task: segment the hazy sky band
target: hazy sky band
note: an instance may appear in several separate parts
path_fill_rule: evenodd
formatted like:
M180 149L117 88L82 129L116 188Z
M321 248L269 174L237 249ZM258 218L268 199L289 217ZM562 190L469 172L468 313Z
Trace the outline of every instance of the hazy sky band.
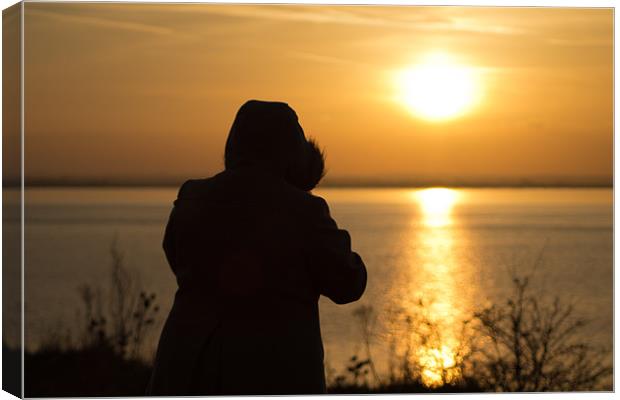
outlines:
M296 110L306 131L326 148L329 175L332 179L417 180L459 180L611 177L613 129L613 11L607 9L329 6L158 4L69 4L27 3L25 14L26 140L27 179L164 180L177 177L210 175L222 169L224 141L237 108L249 98L287 101ZM394 99L394 72L415 64L425 53L442 50L483 73L482 102L464 117L438 123L418 119Z

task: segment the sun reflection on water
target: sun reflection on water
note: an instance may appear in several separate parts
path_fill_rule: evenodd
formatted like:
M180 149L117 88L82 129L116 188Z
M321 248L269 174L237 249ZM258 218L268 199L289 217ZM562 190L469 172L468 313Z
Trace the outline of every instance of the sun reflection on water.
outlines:
M416 250L412 255L410 265L415 266L418 285L413 291L414 296L424 301L426 309L425 314L437 331L432 335L432 339L419 344L416 354L417 362L421 369L421 377L424 384L430 387L452 382L460 376L456 367L460 344L456 328L460 322L467 300L461 288L466 282L458 281L462 274L454 255L455 239L453 209L461 196L457 190L445 188L430 188L411 192L411 196L421 212L422 226L417 228L414 237Z
M459 196L457 191L453 189L443 188L431 188L412 192L412 196L419 204L423 213L424 220L424 224L429 227L443 227L451 224L451 214L452 208L457 201Z

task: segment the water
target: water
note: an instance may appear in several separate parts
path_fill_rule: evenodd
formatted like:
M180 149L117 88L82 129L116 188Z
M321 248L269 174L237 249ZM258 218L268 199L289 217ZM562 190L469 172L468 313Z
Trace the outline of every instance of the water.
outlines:
M481 307L501 300L511 292L510 272L534 274L533 287L542 299L557 295L574 303L577 311L591 320L587 333L589 339L612 348L613 260L613 195L611 189L362 189L327 188L315 192L327 200L338 224L351 233L354 249L361 254L367 266L369 278L367 290L360 302L340 307L323 298L320 303L322 331L329 367L341 370L351 355L364 355L359 319L352 314L362 305L371 305L376 322L373 328L372 350L379 369L384 372L388 366L389 343L403 344L407 332L400 329L395 315L415 311L421 299L431 318L442 327L443 336L440 348L425 351L438 351L448 358L458 344L456 329L460 320ZM25 268L26 345L34 349L51 332L61 329L75 329L80 320L78 286L106 282L109 273L111 241L116 237L129 267L138 273L143 287L157 294L161 309L160 324L171 305L175 283L161 249L162 233L176 192L174 188L33 188L27 190ZM146 342L145 353L152 353L160 328ZM12 221L9 228L16 232L18 221Z

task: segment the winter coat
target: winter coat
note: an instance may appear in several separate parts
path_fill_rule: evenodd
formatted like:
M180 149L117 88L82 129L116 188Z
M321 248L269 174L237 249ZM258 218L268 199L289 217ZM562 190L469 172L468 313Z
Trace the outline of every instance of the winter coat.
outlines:
M282 159L272 163L253 158L251 152L234 153L238 143L227 147L227 158L237 160L227 164L226 170L210 178L187 181L180 189L165 231L163 245L166 256L178 284L173 306L162 331L147 395L280 394L310 394L326 392L318 302L320 294L326 296L336 303L343 304L358 300L365 290L367 276L365 267L359 255L352 251L349 234L338 227L331 217L326 201L308 192L308 178L290 179L289 172L296 169ZM307 143L300 126L301 136L290 143ZM233 123L229 140L240 132ZM239 122L243 106L234 122ZM288 112L280 103L273 103ZM299 126L293 111L294 122Z

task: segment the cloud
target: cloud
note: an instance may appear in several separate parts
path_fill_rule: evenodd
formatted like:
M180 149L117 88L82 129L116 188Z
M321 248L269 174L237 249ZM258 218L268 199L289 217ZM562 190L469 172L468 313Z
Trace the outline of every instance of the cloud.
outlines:
M288 22L301 22L385 28L395 28L416 31L424 31L478 33L505 35L523 34L523 30L513 26L497 24L493 17L483 19L477 18L467 18L456 15L464 10L451 7L378 6L288 5L280 4L262 5L247 4L241 5L204 4L170 4L166 5L151 4L142 6L151 11L161 11L165 16L179 13L197 15L205 14L229 17Z
M351 60L329 56L305 52L298 52L294 51L289 53L289 55L295 58L326 64L352 65L358 66L362 65L366 66L366 64L359 63Z
M27 16L33 15L56 20L62 22L69 22L89 25L112 29L117 29L129 31L153 34L158 35L170 35L178 32L172 29L158 25L142 23L124 20L108 18L97 16L75 14L66 12L42 10L28 7L26 11Z
M608 39L575 39L577 38L569 39L551 38L547 39L547 43L558 46L573 47L609 47L613 46L613 37L609 37Z
M260 6L249 5L233 6L193 6L193 11L237 17L274 20L279 21L292 21L331 24L339 24L372 27L397 28L407 30L430 31L443 31L484 33L505 35L522 34L523 30L508 26L493 24L478 19L455 17L448 15L449 10L442 8L409 8L409 13L404 12L405 7L339 6L286 6L282 5Z

